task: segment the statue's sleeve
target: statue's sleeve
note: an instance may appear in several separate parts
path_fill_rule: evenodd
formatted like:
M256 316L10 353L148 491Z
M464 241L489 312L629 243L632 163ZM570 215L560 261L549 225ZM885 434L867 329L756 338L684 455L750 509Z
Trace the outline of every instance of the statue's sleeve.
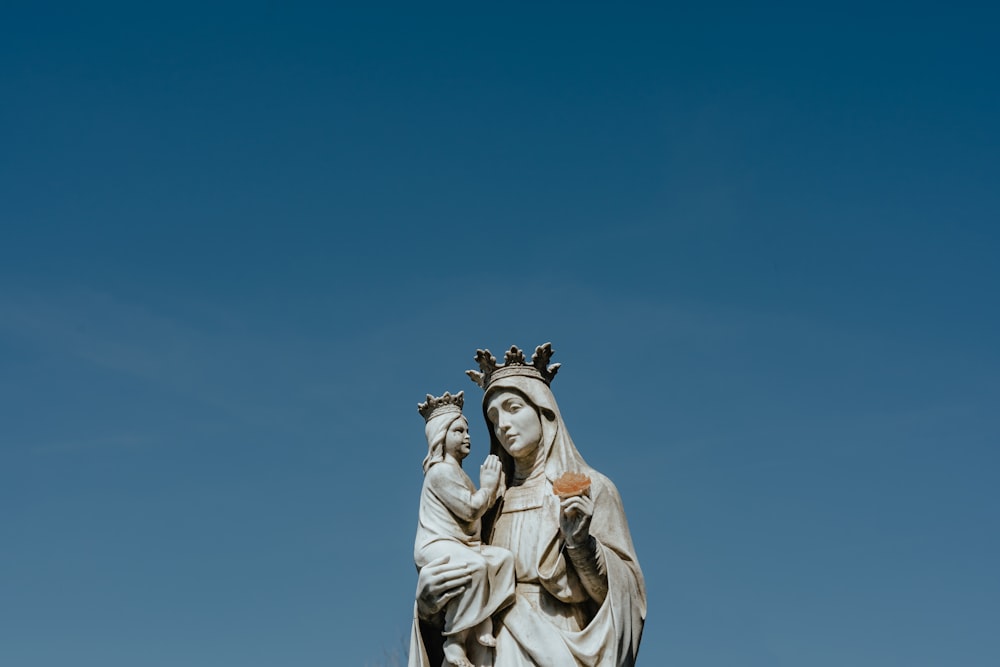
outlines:
M477 501L474 491L470 489L462 472L447 464L435 464L427 472L433 493L452 514L465 522L470 522L480 517L484 508Z
M613 611L608 621L614 629L613 633L618 639L618 649L624 652L622 664L633 664L637 652L646 614L646 594L644 580L635 552L621 498L614 484L605 477L601 476L601 482L595 502L595 512L591 527L591 533L594 538L607 575L608 589L607 595L600 612ZM599 619L604 613L598 613Z
M599 604L603 603L606 597L608 589L608 579L603 550L599 548L596 539L591 535L585 543L576 547L565 544L565 550L582 584L592 599Z

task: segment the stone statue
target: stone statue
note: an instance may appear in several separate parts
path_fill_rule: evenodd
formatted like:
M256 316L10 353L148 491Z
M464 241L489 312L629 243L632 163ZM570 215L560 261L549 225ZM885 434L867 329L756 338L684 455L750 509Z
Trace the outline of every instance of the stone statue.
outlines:
M553 350L549 343L537 348L529 363L519 348L511 347L500 366L488 350L477 350L478 371L468 371L473 380L484 389L483 412L490 431L491 453L498 457L503 471L499 497L482 519L483 541L514 553L515 602L494 614L495 652L481 657L482 664L497 667L629 667L635 664L646 612L645 586L618 491L610 480L586 464L571 439L549 386L560 365L549 365ZM441 633L447 622L447 605L475 585L466 565L436 560L419 569L409 667L439 667L446 662Z
M489 649L495 646L492 621L493 614L512 603L514 596L514 560L510 551L481 543L481 517L496 500L501 474L501 463L496 455L490 454L480 469L481 488L477 491L468 475L462 470L462 461L469 455L471 446L467 421L461 412L464 399L462 391L453 396L446 392L442 397L427 396L426 402L417 406L424 419L429 452L423 462L424 480L421 494L418 525L414 550L414 560L418 569L434 564L462 565L470 577L463 591L445 604L442 630L444 658L451 667L476 667L469 659L467 648L470 633L475 634L472 655L478 664L491 664Z

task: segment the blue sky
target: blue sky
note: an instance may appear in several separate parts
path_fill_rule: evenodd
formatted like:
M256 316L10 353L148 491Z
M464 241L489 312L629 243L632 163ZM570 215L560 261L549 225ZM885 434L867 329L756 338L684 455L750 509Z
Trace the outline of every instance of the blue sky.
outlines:
M189 3L14 6L0 18L0 466L0 664L28 667L376 665L407 633L415 578L411 554L425 443L416 404L426 394L465 389L472 407L473 460L485 456L489 440L475 408L478 389L463 376L476 349L553 343L563 368L553 387L580 452L622 490L651 601L641 656L644 665L788 667L995 665L1000 658L998 446L1000 139L995 9L969 5L668 6L587 4L281 6L275 3Z

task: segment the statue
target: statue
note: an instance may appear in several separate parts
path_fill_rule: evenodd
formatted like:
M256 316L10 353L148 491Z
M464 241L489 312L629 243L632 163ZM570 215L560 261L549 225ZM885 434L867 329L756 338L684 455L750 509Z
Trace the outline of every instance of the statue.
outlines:
M646 612L645 586L618 491L610 480L586 464L567 431L549 385L560 365L549 365L553 350L549 343L537 348L529 363L520 349L512 347L500 366L488 350L477 350L478 370L468 374L484 390L483 413L490 431L491 454L498 456L502 472L498 498L481 520L484 542L513 552L515 585L514 602L494 613L495 653L476 658L493 667L630 667L635 664ZM419 570L409 667L441 667L445 660L441 637L449 601L463 594L474 580L465 567L438 559Z
M469 455L471 446L467 421L462 413L463 391L453 396L447 393L437 398L428 394L426 402L417 406L424 419L429 452L423 462L424 482L421 493L418 527L414 546L414 561L419 570L432 564L463 565L470 578L464 590L445 604L442 632L444 658L451 667L475 667L468 657L467 646L470 633L475 635L476 644L471 645L477 663L490 663L488 650L494 646L492 615L514 601L514 561L510 551L481 543L481 517L496 500L501 474L501 463L496 455L489 455L480 470L481 488L477 491L468 475L462 470L462 461Z

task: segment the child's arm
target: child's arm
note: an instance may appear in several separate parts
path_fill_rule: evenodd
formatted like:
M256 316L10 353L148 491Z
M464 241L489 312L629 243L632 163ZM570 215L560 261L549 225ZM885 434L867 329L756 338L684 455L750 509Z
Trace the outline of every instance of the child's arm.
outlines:
M450 466L442 465L434 465L427 471L428 476L435 475L431 480L433 491L453 515L465 522L474 521L483 515L495 499L499 484L500 472L500 461L495 455L490 455L482 466L480 475L481 487L478 491L470 492L462 479L451 474Z

